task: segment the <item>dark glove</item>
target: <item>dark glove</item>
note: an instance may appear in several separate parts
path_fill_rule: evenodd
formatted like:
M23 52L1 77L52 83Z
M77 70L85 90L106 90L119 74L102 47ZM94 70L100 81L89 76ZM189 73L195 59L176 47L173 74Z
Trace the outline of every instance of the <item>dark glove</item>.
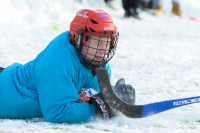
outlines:
M94 104L94 105L96 109L96 113L100 114L102 117L107 119L112 117L111 109L110 108L104 99L101 93L99 93L94 95L93 95L88 102L88 103L93 104Z
M125 84L125 80L123 79L119 79L113 89L114 91L121 100L125 102L130 104L135 105L135 89L131 86L133 85Z

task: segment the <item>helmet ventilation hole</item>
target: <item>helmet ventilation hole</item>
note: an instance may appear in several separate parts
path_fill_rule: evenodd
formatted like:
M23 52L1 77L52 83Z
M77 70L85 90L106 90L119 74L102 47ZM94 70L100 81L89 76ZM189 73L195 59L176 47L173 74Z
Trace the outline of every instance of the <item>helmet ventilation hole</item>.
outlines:
M91 19L91 21L93 24L97 24L99 23Z
M91 28L88 28L93 32L94 32L96 31Z

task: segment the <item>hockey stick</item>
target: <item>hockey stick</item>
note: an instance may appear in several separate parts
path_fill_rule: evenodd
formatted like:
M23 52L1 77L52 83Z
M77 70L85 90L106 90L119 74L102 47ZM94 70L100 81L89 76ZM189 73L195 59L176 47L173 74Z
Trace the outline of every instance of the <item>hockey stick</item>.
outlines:
M124 102L117 97L113 90L111 86L110 81L107 70L105 69L98 69L96 70L99 84L100 89L103 96L110 107L114 109L118 110L122 113L128 117L133 118L141 118L150 116L156 114L175 108L191 104L200 102L200 96L186 98L170 100L166 101L152 103L144 105L132 105L125 102Z

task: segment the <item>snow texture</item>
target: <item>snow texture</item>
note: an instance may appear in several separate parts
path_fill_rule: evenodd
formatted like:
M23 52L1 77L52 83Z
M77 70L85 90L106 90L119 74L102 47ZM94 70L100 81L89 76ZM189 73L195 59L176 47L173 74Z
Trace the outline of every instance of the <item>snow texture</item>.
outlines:
M73 18L78 10L82 8L97 9L102 9L109 13L113 18L119 30L120 36L116 54L110 62L112 69L112 78L111 83L115 84L118 79L124 78L128 84L132 84L136 91L136 104L144 104L166 100L196 96L200 96L200 4L200 0L181 0L183 16L179 17L175 16L170 13L171 7L171 1L166 0L163 2L164 14L160 16L152 16L150 13L141 11L140 15L143 20L138 20L131 18L123 18L124 11L120 9L117 11L111 9L104 4L102 0L87 0L87 4L84 0L82 5L78 0L31 0L0 0L0 66L5 67L15 62L19 62L23 64L35 58L39 52L43 50L52 39L59 34L69 29L70 22ZM137 119L131 119L126 117L121 114L115 118L107 121L96 118L89 123L73 124L64 123L62 124L54 124L46 122L41 118L37 118L24 120L0 119L0 132L49 132L108 132L161 133L189 133L198 133L200 130L200 104L192 104L155 115L147 118ZM190 20L190 16L199 19L196 21ZM121 6L121 0L116 0L119 7Z

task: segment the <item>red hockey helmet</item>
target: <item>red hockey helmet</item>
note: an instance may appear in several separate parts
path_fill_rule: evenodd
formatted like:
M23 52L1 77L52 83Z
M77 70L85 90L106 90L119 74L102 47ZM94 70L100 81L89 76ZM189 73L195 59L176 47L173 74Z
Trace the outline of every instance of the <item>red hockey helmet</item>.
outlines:
M102 10L95 10L83 9L79 11L78 11L76 15L72 21L70 25L71 41L71 42L80 52L88 37L91 36L107 37L111 38L109 51L105 56L105 58L101 61L94 61L93 59L89 60L88 60L83 57L83 59L84 61L81 60L82 63L88 67L94 69L92 68L96 68L106 64L113 56L114 55L118 40L118 37L119 35L117 31L117 28L113 22L111 16L104 11Z
M110 15L105 12L106 11L100 10L95 10L83 9L79 11L78 11L75 17L72 21L70 25L70 29L71 37L72 44L74 44L74 40L75 34L79 34L81 33L81 29L85 31L86 32L93 32L93 35L100 36L104 36L103 34L101 33L106 32L110 35L107 36L109 36L112 37L112 36L110 33L112 32L116 33L117 32L117 28L113 22L113 21ZM85 42L85 38L82 39L84 45ZM113 34L114 37L115 34ZM85 37L87 35L83 36ZM106 37L107 35L105 34Z

